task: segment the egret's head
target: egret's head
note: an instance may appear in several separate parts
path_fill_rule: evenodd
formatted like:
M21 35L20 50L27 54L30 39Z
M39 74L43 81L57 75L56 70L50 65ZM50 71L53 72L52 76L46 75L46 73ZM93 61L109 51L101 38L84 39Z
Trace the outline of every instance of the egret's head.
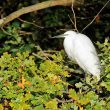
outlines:
M74 31L70 31L72 30L68 31L63 34L57 36L51 37L54 38L62 38L74 36L76 35L76 32Z
M65 32L64 35L65 37L69 37L74 36L77 34L75 31L70 31L72 30Z

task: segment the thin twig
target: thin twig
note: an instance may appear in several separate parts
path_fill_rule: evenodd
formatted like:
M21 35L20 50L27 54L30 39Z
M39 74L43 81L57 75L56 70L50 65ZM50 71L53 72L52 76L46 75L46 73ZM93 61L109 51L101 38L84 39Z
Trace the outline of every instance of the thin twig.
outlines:
M97 14L91 22L81 31L81 33L92 24L97 17L107 5L110 1L110 0L108 0L106 3Z
M56 98L59 103L62 103L73 102L73 99L65 100L61 100L57 98Z
M32 32L20 31L17 32L21 35L32 35Z
M26 21L20 18L16 18L22 22L29 24L31 24L35 26L36 27L43 29L44 27L37 25L31 22Z
M32 33L31 32L19 31L17 32L21 35L32 35ZM1 29L5 34L10 36L14 36L15 35L8 33L2 26Z
M39 59L46 60L46 58L44 58L35 53L32 53L32 55L33 55L39 58Z
M69 14L68 16L71 22L74 26L75 28L75 24L72 20Z
M44 49L44 53L57 53L60 52L55 50L45 51Z
M11 36L15 36L11 34L6 31L5 30L2 26L0 27L3 32L7 35Z
M38 50L42 51L41 52L45 57L46 58L50 61L51 61L47 55L45 54L40 46L34 46L40 49Z
M76 19L75 12L73 8L73 0L72 0L72 4L71 8L73 13L74 19L74 26L76 31L78 32L78 31L76 23ZM70 18L70 20L71 20L71 19Z

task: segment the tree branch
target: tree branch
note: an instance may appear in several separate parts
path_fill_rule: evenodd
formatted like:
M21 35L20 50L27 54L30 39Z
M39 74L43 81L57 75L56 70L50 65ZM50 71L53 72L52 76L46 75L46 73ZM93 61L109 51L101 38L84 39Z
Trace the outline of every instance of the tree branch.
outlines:
M41 10L47 8L57 6L67 6L72 4L72 1L73 1L73 4L76 8L76 6L81 5L83 4L84 0L50 0L49 1L45 1L45 2L38 3L34 5L26 7L24 7L12 13L6 17L1 19L0 20L0 26L4 26L5 25L11 21L21 16L21 15L35 11Z

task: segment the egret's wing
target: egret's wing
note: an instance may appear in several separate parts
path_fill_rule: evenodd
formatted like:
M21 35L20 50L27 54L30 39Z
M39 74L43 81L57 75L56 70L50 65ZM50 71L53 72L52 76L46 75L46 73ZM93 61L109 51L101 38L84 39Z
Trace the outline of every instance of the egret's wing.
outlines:
M73 45L75 50L74 50L75 52L74 53L75 59L81 68L85 70L86 71L87 71L92 74L94 75L99 74L100 74L100 66L99 59L98 57L94 46L89 38L82 34L79 36L78 34L77 39L76 41L75 41Z

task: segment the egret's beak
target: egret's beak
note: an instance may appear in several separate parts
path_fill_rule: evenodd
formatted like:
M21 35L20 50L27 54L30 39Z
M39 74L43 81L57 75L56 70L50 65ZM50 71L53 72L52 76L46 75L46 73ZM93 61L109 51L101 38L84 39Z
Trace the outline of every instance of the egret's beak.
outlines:
M67 36L67 34L63 34L56 36L50 38L63 38Z

